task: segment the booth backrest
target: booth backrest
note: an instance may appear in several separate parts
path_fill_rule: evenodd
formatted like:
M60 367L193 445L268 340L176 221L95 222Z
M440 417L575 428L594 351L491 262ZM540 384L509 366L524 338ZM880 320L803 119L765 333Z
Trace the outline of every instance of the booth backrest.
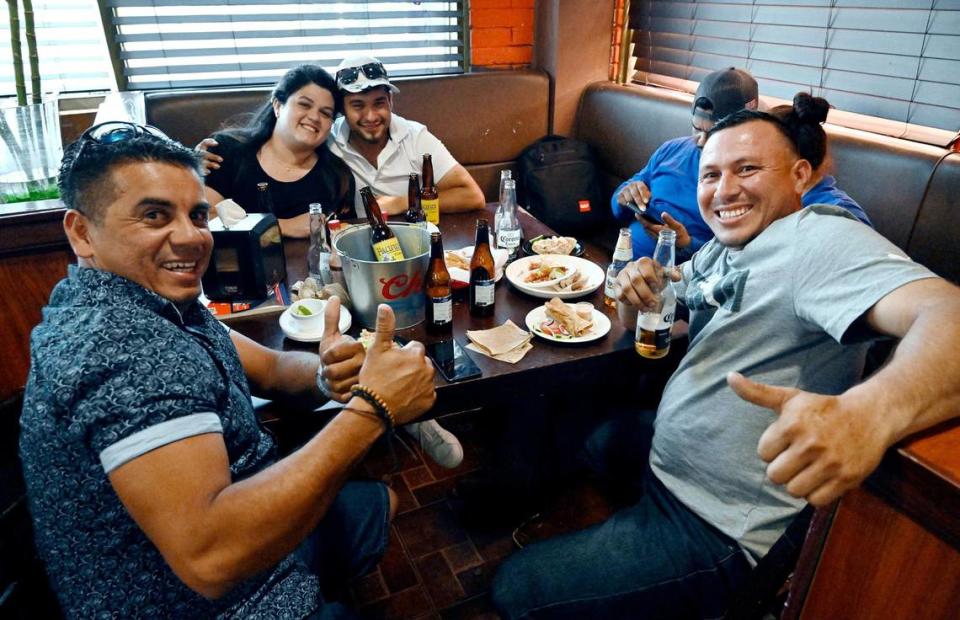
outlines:
M395 82L401 91L395 97L394 111L402 116L425 124L447 147L456 159L470 171L489 200L496 200L499 186L499 170L510 166L525 146L544 136L548 130L549 98L549 79L546 73L531 70L470 73L461 75L399 79ZM146 94L146 120L190 147L226 124L243 124L250 114L268 99L270 88L152 92Z
M960 282L960 250L955 238L960 226L960 209L955 198L960 192L960 155L941 148L826 124L835 174L839 186L862 205L878 231L919 261L953 282ZM655 149L668 139L689 134L691 96L659 88L601 82L590 85L585 91L578 111L577 136L594 147L604 174L605 194L609 196L618 185L642 168ZM595 240L609 247L616 239L616 230L609 230Z

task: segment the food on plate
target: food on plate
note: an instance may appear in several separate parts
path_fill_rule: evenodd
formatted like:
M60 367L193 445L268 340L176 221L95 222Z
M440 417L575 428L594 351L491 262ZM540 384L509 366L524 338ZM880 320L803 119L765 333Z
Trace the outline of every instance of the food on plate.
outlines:
M445 251L444 256L445 262L448 268L457 268L469 271L470 267L469 261L458 253L451 251Z
M588 320L592 319L594 307L592 303L586 302L579 302L574 305L576 314L582 318Z
M305 305L299 305L295 306L295 313L305 316L312 316L313 312Z
M557 338L568 339L581 337L587 335L593 327L592 321L579 316L572 306L555 297L544 304L546 317L540 324L539 329L544 334Z
M587 281L586 276L578 270L574 270L574 272L560 280L557 284L557 288L563 291L569 291L574 292L585 288Z
M561 265L556 265L549 261L545 260L542 261L536 260L529 263L529 271L523 276L522 281L528 284L535 284L559 279L572 275L573 270L569 267Z
M574 249L577 243L576 239L571 237L564 237L552 236L538 239L531 243L531 248L535 254L558 254L569 255Z

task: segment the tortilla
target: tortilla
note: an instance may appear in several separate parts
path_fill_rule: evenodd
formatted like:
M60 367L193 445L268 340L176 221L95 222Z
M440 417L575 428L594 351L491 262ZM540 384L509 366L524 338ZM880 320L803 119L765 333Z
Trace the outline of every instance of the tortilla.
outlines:
M573 251L576 246L577 242L575 238L567 237L546 237L535 241L531 245L531 249L537 254L557 254L568 255Z
M451 251L445 251L444 256L445 262L448 268L457 268L469 271L470 269L470 265L469 261L459 254Z
M587 320L577 315L573 308L556 297L555 297L545 303L546 315L551 318L560 323L569 334L573 337L579 337L584 335L589 332L593 325L592 321Z
M513 350L520 346L531 338L530 334L516 326L512 321L507 320L504 324L495 328L484 330L468 330L466 334L470 341L479 346L487 355L498 356Z

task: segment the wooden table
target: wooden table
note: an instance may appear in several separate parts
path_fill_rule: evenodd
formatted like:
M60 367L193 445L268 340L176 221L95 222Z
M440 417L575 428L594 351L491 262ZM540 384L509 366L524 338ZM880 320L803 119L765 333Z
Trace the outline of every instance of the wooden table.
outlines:
M614 373L621 377L630 372L642 373L647 366L658 363L645 360L634 352L633 333L623 329L614 310L603 305L603 287L579 300L590 302L611 319L612 327L606 336L596 341L580 344L556 344L534 337L532 350L516 365L498 361L475 352L468 353L481 369L482 377L452 384L447 383L438 373L436 377L438 401L430 415L436 415L490 405L501 400L503 395L515 390L525 391L575 382L593 389ZM463 345L467 344L466 330L491 328L510 320L525 330L525 314L546 301L520 292L504 278L497 284L495 316L484 319L470 317L465 288L454 295L454 336ZM276 314L231 320L230 326L267 346L277 349L311 349L315 346L291 341L282 334ZM476 220L482 216L493 222L494 206L488 204L485 211L443 215L440 222L445 250L474 245ZM307 242L295 240L285 242L289 280L294 281L305 276ZM520 216L525 238L554 232L522 210ZM396 332L400 338L428 342L432 339L421 325ZM583 257L605 268L611 258L596 247L586 245ZM356 320L350 333L360 332Z

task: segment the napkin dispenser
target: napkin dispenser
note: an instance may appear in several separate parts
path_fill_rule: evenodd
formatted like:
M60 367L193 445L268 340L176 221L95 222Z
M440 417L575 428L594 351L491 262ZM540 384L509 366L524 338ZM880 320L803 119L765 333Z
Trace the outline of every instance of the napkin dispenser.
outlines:
M202 279L203 289L206 296L213 301L238 302L252 302L265 300L272 292L272 287L286 279L285 258L280 229L276 218L272 214L252 213L228 228L224 227L219 217L212 219L209 225L214 241L213 253L208 267Z

